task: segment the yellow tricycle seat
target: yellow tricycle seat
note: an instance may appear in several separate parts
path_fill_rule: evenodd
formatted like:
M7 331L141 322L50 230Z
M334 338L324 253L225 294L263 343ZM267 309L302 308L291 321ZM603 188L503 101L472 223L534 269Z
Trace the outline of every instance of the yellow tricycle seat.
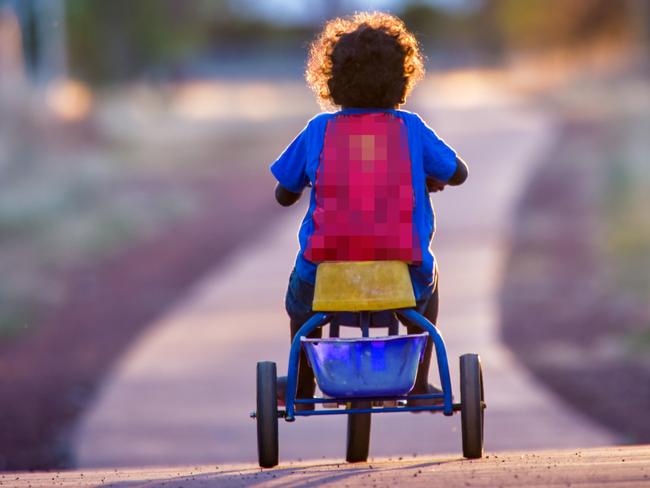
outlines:
M355 262L324 262L318 265L316 274L315 291L312 309L316 311L345 312L376 311L415 307L416 303L407 263L399 261L357 261Z

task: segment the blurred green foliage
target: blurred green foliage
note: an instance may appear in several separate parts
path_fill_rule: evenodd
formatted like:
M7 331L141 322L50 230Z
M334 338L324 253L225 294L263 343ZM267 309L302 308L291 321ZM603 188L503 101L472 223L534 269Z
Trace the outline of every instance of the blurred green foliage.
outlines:
M74 75L96 84L107 83L137 77L148 71L162 70L173 76L175 70L183 70L181 63L198 56L204 56L216 53L235 57L244 55L247 47L254 45L267 51L274 48L281 55L284 47L291 44L298 48L312 35L312 27L292 26L281 26L245 16L245 12L239 12L227 0L139 0L135 2L128 0L66 0L67 39L70 64Z
M167 176L156 174L156 168L133 168L121 161L110 147L79 147L66 151L36 144L32 150L19 150L15 156L22 164L12 171L4 170L0 179L0 275L9 278L0 280L0 344L33 330L41 313L65 299L65 278L69 271L111 256L189 216L198 209L198 196L181 184L166 183ZM18 137L30 137L27 133Z
M69 57L74 74L91 81L96 82L127 78L136 74L139 68L151 64L168 62L205 42L207 34L195 20L201 9L195 8L202 3L173 0L139 0L135 2L128 0L97 1L93 0L67 0L66 5L68 44ZM215 5L223 2L214 0Z
M97 84L128 79L153 70L173 75L175 71L182 72L184 64L202 56L246 57L253 63L256 56L273 54L279 57L297 53L304 56L305 45L319 29L319 25L278 24L246 10L235 2L224 0L66 0L67 36L70 65L74 75ZM624 38L632 28L630 18L637 13L632 7L643 0L482 0L475 3L475 8L447 10L421 0L411 0L398 5L396 11L417 35L427 52L439 55L446 52L456 55L460 49L474 52L473 61L482 57L488 61L514 50L538 50L582 46L605 39Z
M630 2L605 0L486 0L483 9L484 14L495 24L495 30L500 33L505 45L509 48L521 48L542 49L583 45L604 39L624 36L630 21Z
M459 12L453 12L434 7L427 3L416 1L405 5L399 13L409 29L415 33L425 52L433 55L446 52L455 53L463 49L476 52L485 60L489 61L502 53L503 43L500 35L488 12L484 8ZM472 61L477 61L475 56Z
M610 145L608 157L609 163L605 182L604 213L606 217L604 230L607 255L613 266L617 285L645 300L650 300L650 219L647 214L650 207L650 170L647 159L650 148L648 133L650 129L650 113L635 111L616 121L617 129L613 138L616 144ZM650 107L646 96L646 109Z

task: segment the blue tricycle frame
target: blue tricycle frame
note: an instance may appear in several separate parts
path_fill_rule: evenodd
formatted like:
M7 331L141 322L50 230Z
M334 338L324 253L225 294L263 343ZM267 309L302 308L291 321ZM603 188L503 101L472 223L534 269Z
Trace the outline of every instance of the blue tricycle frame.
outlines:
M409 321L428 333L432 340L435 348L442 389L442 393L413 395L394 397L361 397L296 399L298 366L302 344L301 339L308 336L314 330L330 322L336 313L317 312L301 327L294 337L291 344L288 369L284 419L289 422L294 421L296 416L337 415L360 413L374 413L416 411L441 411L448 416L453 415L454 410L460 410L460 404L454 405L452 400L453 396L446 350L443 338L436 327L422 315L412 309L401 309L393 311L399 318ZM417 406L383 407L339 410L341 409L304 410L296 411L295 404L304 404L345 403L356 401L374 401L420 399L438 399L443 398L443 405ZM370 312L359 312L363 337L369 337L369 326Z
M390 336L398 336L398 321L415 325L428 334L434 344L442 393L419 394L391 396L362 396L296 398L298 369L303 338L307 338L316 329L330 324L330 336L337 337L341 314L349 316L351 312L316 312L305 322L292 339L289 355L284 411L277 408L277 379L275 363L267 362L258 363L257 376L257 410L251 416L257 419L259 463L261 467L272 467L278 464L278 417L292 423L299 417L331 415L348 415L348 450L346 461L355 462L367 460L370 434L370 414L398 412L442 412L446 417L461 411L463 455L467 458L481 458L483 453L483 412L485 408L481 360L477 354L465 354L460 357L460 403L454 403L446 346L438 328L416 310L407 308L376 312L353 312L363 337L368 338L373 314L388 314L391 318L388 324L371 325L375 327L388 327ZM430 405L408 405L407 400L437 399ZM317 405L332 405L346 405L346 409L332 408L316 409ZM296 409L297 405L313 405L314 408ZM395 406L385 406L387 401Z

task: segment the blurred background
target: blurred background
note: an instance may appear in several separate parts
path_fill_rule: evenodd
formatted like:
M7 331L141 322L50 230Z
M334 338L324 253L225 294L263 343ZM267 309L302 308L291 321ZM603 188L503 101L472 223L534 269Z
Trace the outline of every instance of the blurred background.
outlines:
M0 469L71 467L69 434L107 370L144 328L205 272L273 221L278 212L271 200L273 182L266 168L310 117L321 110L302 80L307 46L325 19L363 9L386 9L401 16L422 42L431 81L438 89L429 96L451 95L468 103L490 84L514 92L554 116L559 130L538 173L528 185L514 219L514 237L500 302L503 340L538 377L580 409L635 442L650 442L650 309L650 2L643 0L309 0L111 0L0 0Z

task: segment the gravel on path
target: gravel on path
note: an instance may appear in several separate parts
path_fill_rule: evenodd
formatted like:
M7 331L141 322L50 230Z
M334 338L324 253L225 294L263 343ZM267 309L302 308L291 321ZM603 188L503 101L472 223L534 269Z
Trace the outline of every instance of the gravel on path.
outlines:
M628 446L621 447L525 452L491 453L481 460L464 460L456 455L441 455L433 457L407 457L374 459L367 463L348 464L327 460L285 463L273 469L264 470L252 465L209 465L117 470L113 469L75 471L0 474L0 485L18 488L59 486L66 487L98 486L119 488L152 487L164 486L168 488L218 486L222 488L239 487L310 487L317 486L350 487L354 486L383 487L401 486L416 487L444 486L448 488L459 487L539 487L543 486L566 487L650 487L650 446Z

